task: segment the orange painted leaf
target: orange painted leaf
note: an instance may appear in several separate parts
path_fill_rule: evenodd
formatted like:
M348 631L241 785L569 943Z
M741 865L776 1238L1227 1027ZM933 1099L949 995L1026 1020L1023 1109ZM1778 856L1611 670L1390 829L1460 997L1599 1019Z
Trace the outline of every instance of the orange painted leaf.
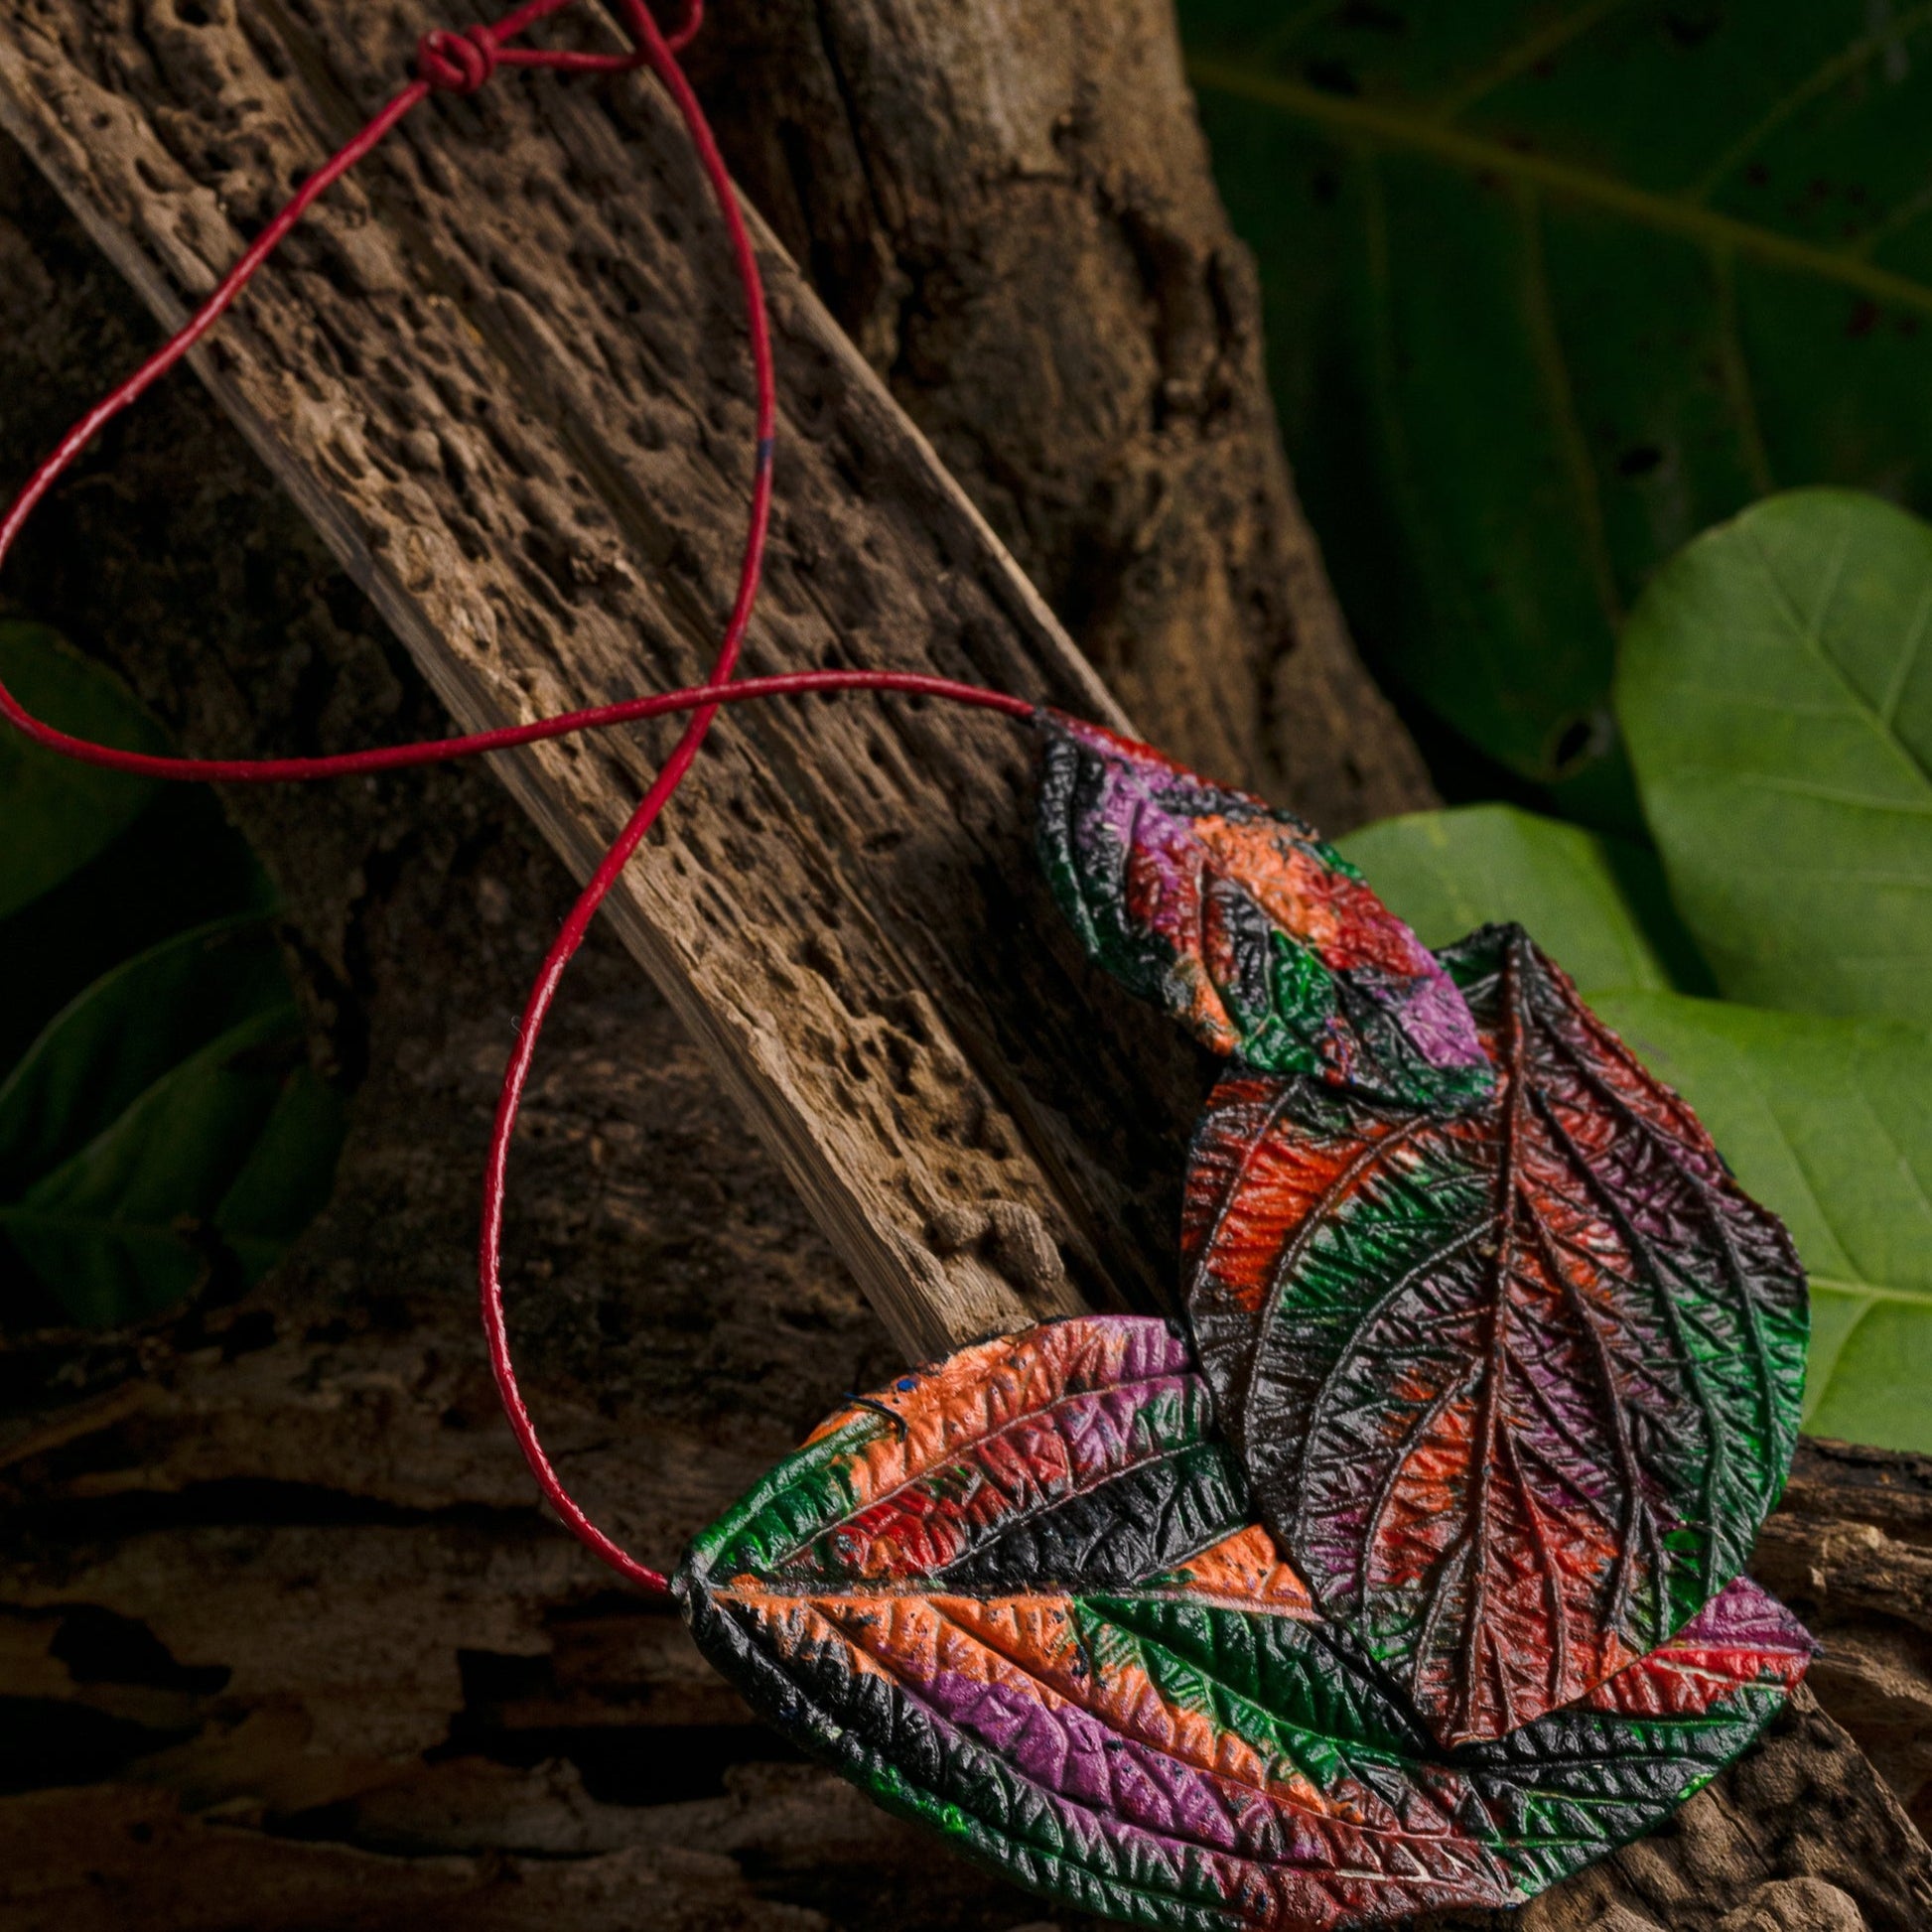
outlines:
M1232 1462L1209 1429L1209 1394L1177 1329L1150 1317L1094 1316L989 1342L852 1404L691 1547L676 1587L702 1649L784 1731L896 1812L936 1828L958 1849L1067 1906L1181 1932L1308 1932L1399 1922L1424 1909L1514 1904L1655 1823L1754 1737L1803 1669L1810 1647L1793 1621L1746 1582L1731 1587L1699 1625L1578 1706L1497 1742L1445 1751L1348 1634L1322 1617L1265 1530L1249 1520Z

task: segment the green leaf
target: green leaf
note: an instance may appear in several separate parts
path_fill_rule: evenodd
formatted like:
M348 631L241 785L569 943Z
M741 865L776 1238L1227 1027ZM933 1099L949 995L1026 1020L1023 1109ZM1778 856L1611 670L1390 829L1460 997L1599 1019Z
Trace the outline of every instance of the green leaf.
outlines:
M1580 986L1707 990L1709 977L1674 915L1656 859L1640 847L1506 805L1487 804L1408 815L1379 822L1338 841L1338 848L1365 876L1392 910L1430 946L1440 949L1485 923L1520 923Z
M1802 1425L1808 1432L1887 1449L1932 1451L1932 1033L1893 1022L1801 1017L1665 994L1630 992L1598 996L1596 1009L1659 1075L1679 1088L1697 1109L1743 1184L1785 1219L1812 1279L1812 1340Z
M12 729L0 729L0 801L4 801L6 836L0 840L0 918L27 904L94 858L134 821L155 791L154 782L75 762L28 742ZM167 749L159 730L115 676L71 650L52 629L34 623L0 622L0 680L30 710L69 733L126 749L155 752Z
M107 1326L155 1311L187 1296L216 1264L222 1247L213 1217L247 1160L300 1058L302 1037L296 1009L285 1003L237 1026L180 1063L147 1089L104 1132L0 1207L0 1227L21 1259L77 1323Z
M283 1085L253 1147L214 1211L213 1222L241 1258L251 1279L259 1275L326 1205L345 1127L344 1103L336 1091L307 1065L298 1065Z
M278 949L264 919L246 915L186 932L126 961L87 987L53 1021L0 1085L0 1197L19 1192L105 1131L138 1097L190 1053L245 1021L288 1007L289 993Z
M1662 572L1631 621L1622 647L1617 698L1647 812L1678 902L1727 998L1794 1011L1932 1021L1932 527L1876 497L1816 489L1773 498L1692 544Z
M245 842L226 821L210 786L163 785L135 822L94 858L0 923L0 1079L79 990L131 957L182 931L246 912L271 913L278 901ZM7 797L0 792L0 823L5 821Z
M303 1062L303 1031L265 914L270 890L246 848L207 793L159 786L64 760L2 731L0 738L0 1326L57 1318L95 1326L126 1323L170 1307L211 1279L237 1284L259 1277L324 1202L343 1135L342 1102ZM79 736L145 750L166 749L160 734L116 681L37 625L0 624L0 677L28 707Z
M257 1280L324 1204L342 1141L342 1102L302 1059L302 1028L270 933L260 917L240 917L185 933L130 960L85 990L50 1025L0 1088L0 1229L15 1257L69 1320L100 1328L148 1315L184 1299L216 1269Z
M1617 763L1608 706L1615 628L1653 570L1695 532L1776 487L1823 483L1866 485L1932 507L1932 7L1874 11L1859 0L1770 8L1471 0L1456 5L1286 6L1263 0L1181 0L1190 67L1231 216L1260 259L1273 383L1300 484L1353 623L1384 669L1484 750L1534 779L1604 780Z

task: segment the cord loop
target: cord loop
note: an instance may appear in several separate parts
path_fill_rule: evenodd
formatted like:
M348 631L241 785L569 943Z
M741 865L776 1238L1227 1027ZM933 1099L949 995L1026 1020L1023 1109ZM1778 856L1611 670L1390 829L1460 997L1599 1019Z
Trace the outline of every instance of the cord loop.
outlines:
M665 44L673 54L682 52L701 30L704 19L704 0L686 0L683 18L677 28L664 35Z

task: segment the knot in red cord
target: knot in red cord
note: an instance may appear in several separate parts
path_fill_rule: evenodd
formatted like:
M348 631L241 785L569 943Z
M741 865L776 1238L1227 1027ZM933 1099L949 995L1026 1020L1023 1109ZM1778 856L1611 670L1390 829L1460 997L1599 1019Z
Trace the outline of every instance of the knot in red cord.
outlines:
M416 69L418 77L431 88L463 96L475 94L487 82L496 69L499 55L495 37L488 27L480 25L462 32L440 29L424 34L418 45Z

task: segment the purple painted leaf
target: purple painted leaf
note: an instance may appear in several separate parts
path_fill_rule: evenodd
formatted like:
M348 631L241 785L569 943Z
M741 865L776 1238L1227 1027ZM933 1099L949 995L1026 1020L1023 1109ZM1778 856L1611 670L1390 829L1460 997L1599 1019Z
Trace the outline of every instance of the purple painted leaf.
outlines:
M1795 1623L1746 1582L1735 1585L1699 1624L1575 1707L1496 1743L1445 1752L1345 1631L1324 1621L1263 1528L1247 1520L1233 1466L1208 1431L1209 1395L1176 1331L1149 1317L1101 1316L1060 1323L984 1344L849 1406L693 1546L676 1584L701 1648L775 1724L894 1811L936 1827L959 1849L1065 1905L1187 1932L1312 1932L1401 1921L1421 1909L1514 1904L1655 1823L1754 1737L1803 1669L1810 1647Z
M1780 1223L1738 1190L1688 1106L1650 1077L1518 929L1490 928L1446 956L1467 994L1500 1076L1491 1102L1451 1117L1400 1109L1305 1081L1235 1073L1219 1086L1194 1142L1184 1229L1191 1316L1220 1417L1243 1461L1259 1513L1331 1614L1392 1672L1447 1744L1495 1737L1570 1704L1682 1627L1739 1572L1788 1469L1803 1382L1807 1319L1803 1275Z
M1335 1083L1427 1105L1452 1105L1487 1090L1490 1073L1463 1000L1432 954L1375 897L1352 866L1297 817L1250 795L1218 787L1141 745L1051 712L1040 714L1045 747L1036 825L1041 862L1055 897L1092 958L1136 992L1173 1012L1205 1045L1267 1071L1314 1073Z

